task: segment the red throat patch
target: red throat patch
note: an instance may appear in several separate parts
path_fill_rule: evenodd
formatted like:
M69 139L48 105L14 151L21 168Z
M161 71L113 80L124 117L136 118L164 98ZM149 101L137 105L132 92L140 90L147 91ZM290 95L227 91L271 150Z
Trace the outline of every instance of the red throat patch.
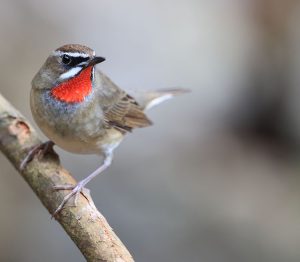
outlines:
M92 90L92 82L91 80L92 66L90 66L83 70L82 70L78 76L74 77L67 81L62 83L51 90L51 94L57 99L64 102L71 103L77 103L82 102L87 95L89 95Z

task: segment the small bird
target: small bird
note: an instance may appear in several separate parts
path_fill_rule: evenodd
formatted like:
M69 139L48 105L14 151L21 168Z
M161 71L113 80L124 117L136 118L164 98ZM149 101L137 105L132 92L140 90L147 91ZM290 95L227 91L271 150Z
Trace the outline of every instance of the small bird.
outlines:
M150 126L152 123L143 111L175 96L187 92L188 90L177 88L144 92L138 101L117 86L103 73L95 69L96 65L102 62L106 59L95 55L95 51L86 46L75 44L69 44L61 47L52 52L33 79L30 100L31 109L34 119L41 130L50 140L32 149L21 163L22 170L38 151L45 152L56 145L69 152L81 154L97 154L104 157L102 165L84 179L80 181L75 185L58 185L53 188L57 190L70 190L53 214L56 215L72 197L75 197L75 202L87 183L110 166L113 158L113 152L123 139L125 135L134 129Z

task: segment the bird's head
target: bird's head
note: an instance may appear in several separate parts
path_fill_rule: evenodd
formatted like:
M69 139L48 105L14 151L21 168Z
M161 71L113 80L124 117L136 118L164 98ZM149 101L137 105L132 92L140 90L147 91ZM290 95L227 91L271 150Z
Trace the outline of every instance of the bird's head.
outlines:
M53 95L60 100L67 102L75 102L83 99L79 95L84 96L91 87L94 75L94 66L99 63L105 61L105 58L101 57L95 55L95 51L86 46L75 44L69 44L60 47L51 53L42 67L32 81L33 88L51 90ZM76 96L75 91L78 97L73 97Z

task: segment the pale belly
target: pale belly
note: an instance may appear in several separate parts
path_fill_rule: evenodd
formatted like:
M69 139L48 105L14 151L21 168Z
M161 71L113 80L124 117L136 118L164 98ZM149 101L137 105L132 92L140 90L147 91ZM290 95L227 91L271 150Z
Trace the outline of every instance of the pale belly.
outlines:
M37 124L44 134L59 147L72 153L83 154L102 154L106 152L112 151L119 145L123 138L123 134L115 129L108 129L104 128L101 119L103 119L101 110L98 105L95 105L87 101L87 105L67 105L60 104L55 101L50 101L48 96L43 95L37 98L37 96L31 97L31 107L32 113Z
M63 136L55 130L46 126L40 126L40 127L44 134L59 147L69 152L79 154L102 154L108 151L112 151L119 145L123 138L123 135L119 131L110 129L109 132L100 136L96 138L90 138L86 137L84 140L80 137L72 136Z

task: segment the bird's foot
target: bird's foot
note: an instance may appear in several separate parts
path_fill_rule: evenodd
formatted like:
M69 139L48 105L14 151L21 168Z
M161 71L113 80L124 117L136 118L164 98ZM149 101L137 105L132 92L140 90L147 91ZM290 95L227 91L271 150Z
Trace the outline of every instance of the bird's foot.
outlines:
M94 206L94 204L92 200L88 189L84 188L85 185L95 177L100 174L106 169L110 166L112 159L112 152L108 152L105 156L104 163L92 173L87 177L79 182L75 185L57 185L53 187L53 190L71 190L71 192L65 196L62 202L61 203L57 208L52 215L52 217L53 217L60 212L68 201L73 197L74 197L74 202L75 206L77 205L77 201L80 194L80 193L87 199L88 203L92 206Z
M89 203L91 198L90 196L90 192L89 189L85 188L84 187L86 183L84 180L83 180L74 185L57 185L53 187L53 190L71 190L71 192L65 196L63 200L59 206L57 208L52 215L52 217L55 217L63 208L70 199L74 197L74 205L76 208L77 204L79 195L81 194L86 198Z
M40 155L38 156L43 156L46 154L51 152L51 153L55 152L53 150L54 143L52 141L49 141L45 142L33 147L22 161L20 165L20 171L23 171L29 162L31 162L36 154Z

